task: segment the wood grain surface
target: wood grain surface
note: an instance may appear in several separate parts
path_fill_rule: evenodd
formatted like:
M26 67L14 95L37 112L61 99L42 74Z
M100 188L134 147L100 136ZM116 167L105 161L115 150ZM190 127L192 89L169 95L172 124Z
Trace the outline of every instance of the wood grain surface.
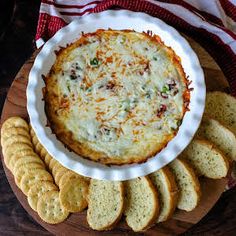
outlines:
M195 224L209 211L218 199L223 191L227 179L218 180L218 181L213 180L201 179L202 184L203 196L199 207L189 214L181 211L177 211L174 217L167 222L160 224L144 233L139 235L165 235L176 235L182 233ZM4 166L8 180L12 188L18 199L30 215L45 228L57 235L98 235L98 233L90 230L86 222L85 216L85 212L71 215L68 220L61 224L54 226L43 223L39 218L36 213L32 211L28 205L25 197L14 183L12 176ZM35 52L31 59L27 61L18 74L7 96L2 114L2 122L8 117L14 115L19 115L27 119L25 92L28 74L33 62L35 56L38 52ZM227 84L221 71L215 63L203 49L199 47L196 43L189 39L193 47L198 54L205 73L207 84L207 90L227 90ZM120 223L115 230L101 233L105 235L132 235L135 234L126 227L124 223ZM40 232L39 235L47 235L46 231L38 231L39 227L35 227L35 229L30 231L36 233Z

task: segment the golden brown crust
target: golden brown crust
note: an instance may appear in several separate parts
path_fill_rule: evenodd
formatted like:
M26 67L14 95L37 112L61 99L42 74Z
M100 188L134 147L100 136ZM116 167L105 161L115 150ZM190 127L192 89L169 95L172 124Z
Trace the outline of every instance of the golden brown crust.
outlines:
M123 156L121 159L120 156L109 156L103 152L92 149L87 142L81 142L75 138L72 132L67 130L66 126L58 118L57 110L60 106L60 102L59 96L57 93L58 86L55 80L52 79L52 75L56 72L61 71L60 66L63 61L68 54L74 49L82 44L86 44L86 37L81 37L80 39L66 48L60 50L57 54L57 60L50 72L48 76L44 78L46 86L44 89L45 111L48 119L48 122L53 132L60 141L70 150L85 158L108 165L111 164L119 165L137 163L142 163L162 150L167 144L177 133L178 129L174 132L170 134L163 137L162 141L157 145L149 145L149 147L141 153L141 152L135 156ZM169 46L168 51L172 60L172 62L180 75L182 80L186 83L187 88L183 95L184 101L183 116L188 108L189 98L188 81L181 65L181 60ZM142 33L152 40L156 41L160 44L163 44L158 36L152 36L148 34ZM104 30L99 30L94 33L84 35L84 36L96 34ZM66 106L63 114L66 118Z

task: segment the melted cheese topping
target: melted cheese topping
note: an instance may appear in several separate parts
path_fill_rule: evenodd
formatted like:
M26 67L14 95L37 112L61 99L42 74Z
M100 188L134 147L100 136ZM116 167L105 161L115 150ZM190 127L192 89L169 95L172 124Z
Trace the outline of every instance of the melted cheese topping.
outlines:
M174 52L160 41L158 37L154 38L146 34L126 31L105 31L101 30L93 34L83 35L81 39L67 50L60 53L50 79L56 81L59 104L57 111L58 119L63 123L67 130L73 133L73 138L80 143L85 143L90 149L102 153L106 158L113 157L123 159L137 156L143 151L147 157L149 148L159 152L176 133L183 117L185 110L183 93L187 90L186 79L181 72L178 59Z

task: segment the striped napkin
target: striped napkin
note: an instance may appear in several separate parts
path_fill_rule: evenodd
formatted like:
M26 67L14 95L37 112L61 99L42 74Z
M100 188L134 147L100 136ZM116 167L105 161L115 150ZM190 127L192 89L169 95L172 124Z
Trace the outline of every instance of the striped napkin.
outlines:
M36 36L36 44L38 48L40 47L60 29L69 23L73 20L86 14L102 12L108 9L125 9L138 12L144 12L150 15L158 18L173 26L178 30L190 36L196 41L201 44L216 61L225 75L230 85L232 94L236 97L236 0L148 0L42 0L41 2L39 18ZM228 189L236 185L236 176L229 181Z

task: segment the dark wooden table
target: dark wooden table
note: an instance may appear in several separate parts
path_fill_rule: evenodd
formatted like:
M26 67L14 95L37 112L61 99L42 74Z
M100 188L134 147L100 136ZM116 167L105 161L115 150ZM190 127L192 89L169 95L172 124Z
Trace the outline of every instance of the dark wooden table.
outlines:
M8 90L16 74L27 58L31 55L35 48L33 40L37 23L39 6L39 0L16 0L15 3L14 15L10 22L7 26L4 35L0 36L0 111L1 111ZM0 236L42 235L51 235L34 221L25 211L16 198L11 189L7 181L1 162L0 163ZM224 193L218 202L206 217L205 217L196 225L183 235L215 235L230 236L236 235L236 187ZM0 8L0 22L5 12Z

